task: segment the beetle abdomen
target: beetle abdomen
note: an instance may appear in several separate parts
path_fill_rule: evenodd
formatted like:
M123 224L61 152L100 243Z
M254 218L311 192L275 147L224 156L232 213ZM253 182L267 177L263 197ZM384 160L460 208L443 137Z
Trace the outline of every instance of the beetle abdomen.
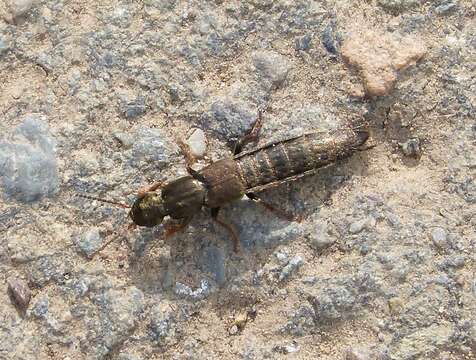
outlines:
M316 132L305 134L285 140L276 142L251 151L243 153L235 157L235 160L238 164L247 188L248 189L285 179L294 175L301 174L312 169L322 167L340 158L350 155L355 149L366 141L368 136L366 132L355 132L349 128L332 134Z

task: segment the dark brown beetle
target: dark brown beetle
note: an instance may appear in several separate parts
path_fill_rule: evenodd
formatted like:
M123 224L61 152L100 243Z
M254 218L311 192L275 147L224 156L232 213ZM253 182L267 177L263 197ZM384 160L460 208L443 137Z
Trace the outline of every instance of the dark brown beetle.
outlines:
M210 208L213 219L229 230L234 237L236 250L239 244L238 237L231 226L217 218L220 207L245 195L252 199L277 212L283 213L262 201L255 193L313 173L318 169L338 160L349 156L366 142L369 136L367 131L350 128L343 128L330 132L312 132L274 142L246 152L241 152L243 145L256 139L261 123L261 113L251 132L235 145L234 157L217 161L198 171L192 170L189 156L186 149L182 147L189 160L187 166L189 174L165 184L157 183L141 191L129 213L134 225L152 227L161 223L166 216L179 220L180 224L177 229L183 228L202 207Z

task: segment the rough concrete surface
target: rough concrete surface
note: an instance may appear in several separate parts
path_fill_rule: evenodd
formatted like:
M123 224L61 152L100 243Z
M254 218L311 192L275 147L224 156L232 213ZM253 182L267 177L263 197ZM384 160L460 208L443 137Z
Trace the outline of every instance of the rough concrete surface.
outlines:
M476 205L476 6L473 0L269 1L201 1L163 0L125 1L0 0L0 359L360 359L476 359L476 281L475 277ZM200 160L196 167L229 155L234 140L248 131L260 109L266 110L259 144L309 131L334 129L351 124L371 129L370 147L307 178L261 193L268 201L305 219L300 223L284 221L247 199L226 206L219 215L234 225L241 239L241 252L235 254L229 234L204 212L198 213L186 230L165 240L163 227L129 230L130 221L124 208L75 196L83 193L130 204L142 185L187 174L177 140L183 140Z

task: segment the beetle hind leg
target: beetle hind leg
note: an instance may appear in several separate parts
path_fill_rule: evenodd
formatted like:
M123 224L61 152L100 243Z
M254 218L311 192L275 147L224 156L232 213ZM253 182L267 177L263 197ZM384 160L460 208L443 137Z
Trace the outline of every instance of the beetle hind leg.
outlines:
M256 119L250 131L245 135L241 138L236 141L234 145L233 154L234 155L235 155L239 154L248 143L257 141L259 137L259 133L261 129L262 125L262 110L258 110L258 114Z
M239 253L240 249L240 242L239 237L236 231L232 225L223 221L219 219L218 218L218 214L220 209L221 208L217 207L216 208L212 208L211 211L212 219L228 231L232 237L234 242L234 251Z
M246 193L246 196L250 199L259 204L280 218L291 222L301 222L302 218L300 217L278 208L275 206L263 200L257 195L255 193L249 192L251 193Z

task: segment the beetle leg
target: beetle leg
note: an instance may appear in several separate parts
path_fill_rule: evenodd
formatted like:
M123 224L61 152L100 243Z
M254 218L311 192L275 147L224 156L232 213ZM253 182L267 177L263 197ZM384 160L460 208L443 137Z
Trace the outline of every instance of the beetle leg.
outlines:
M172 223L170 222L166 224L164 224L165 230L165 238L168 238L179 232L180 232L186 228L190 222L192 218L193 217L189 217L181 219L176 223Z
M279 217L285 220L290 221L301 222L302 220L301 216L296 216L283 210L278 208L271 204L270 204L263 200L257 195L256 194L251 192L252 193L246 193L246 196L250 199L261 205Z
M121 231L117 233L113 233L110 239L109 239L105 242L96 250L87 256L89 260L90 259L93 259L97 254L101 252L110 244L115 241L119 239L123 239L127 232L133 229L131 227L130 225L121 230Z
M195 156L192 154L187 144L185 144L185 142L180 139L177 140L177 145L178 145L181 151L181 152L185 158L187 169L187 170L193 166L194 163L195 165L196 160Z
M253 142L258 140L260 129L261 131L262 123L262 110L258 110L258 113L257 118L254 123L250 131L245 135L241 138L237 140L234 146L233 153L235 155L239 154L248 143Z
M163 182L162 181L158 181L154 183L150 185L149 185L139 188L137 196L139 198L143 198L148 192L152 192L156 190L162 186L163 184Z
M233 239L234 243L234 251L239 253L240 249L240 242L239 237L235 230L233 226L219 219L218 218L218 214L220 209L221 208L217 207L215 208L211 208L211 211L212 219L227 230L231 235Z
M190 151L188 145L186 144L181 140L177 140L177 143L179 146L183 155L184 155L186 163L186 167L187 171L193 178L198 180L201 182L205 182L205 178L197 171L192 168L192 167L196 161L196 159Z

